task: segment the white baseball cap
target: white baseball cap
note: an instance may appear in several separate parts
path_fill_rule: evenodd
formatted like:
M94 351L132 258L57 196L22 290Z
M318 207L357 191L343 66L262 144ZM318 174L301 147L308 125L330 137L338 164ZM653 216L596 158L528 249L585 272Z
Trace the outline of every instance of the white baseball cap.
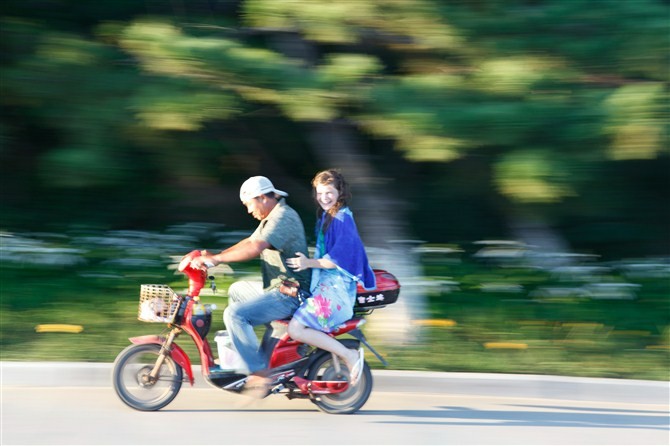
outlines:
M240 189L240 199L243 203L253 198L272 192L285 197L289 194L275 188L270 180L263 176L255 176L246 180L242 185Z

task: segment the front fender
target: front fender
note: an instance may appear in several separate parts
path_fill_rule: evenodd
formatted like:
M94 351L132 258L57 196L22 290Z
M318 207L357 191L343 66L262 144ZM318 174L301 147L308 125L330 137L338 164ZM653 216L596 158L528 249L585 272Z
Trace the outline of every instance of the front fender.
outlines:
M192 386L194 383L194 378L192 370L191 362L188 356L178 344L173 343L171 348L170 355L174 361L185 370ZM153 344L162 345L166 339L157 335L145 335L136 337L129 338L130 342L137 345L146 344Z

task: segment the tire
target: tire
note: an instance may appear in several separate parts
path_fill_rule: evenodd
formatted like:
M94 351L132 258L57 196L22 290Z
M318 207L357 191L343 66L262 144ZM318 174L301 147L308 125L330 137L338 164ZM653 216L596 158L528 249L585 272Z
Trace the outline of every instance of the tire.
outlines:
M183 369L170 356L166 357L160 369L158 379L152 383L145 382L144 380L153 368L159 355L161 347L156 344L130 345L118 355L113 365L113 386L120 399L129 406L139 411L156 411L168 405L177 395L182 385Z
M356 386L348 388L344 392L333 394L315 395L311 401L322 411L331 414L352 414L359 410L367 401L371 393L373 385L371 370L365 361L362 375ZM307 379L314 380L339 380L333 364L331 353L324 352L319 357L315 359L310 368Z

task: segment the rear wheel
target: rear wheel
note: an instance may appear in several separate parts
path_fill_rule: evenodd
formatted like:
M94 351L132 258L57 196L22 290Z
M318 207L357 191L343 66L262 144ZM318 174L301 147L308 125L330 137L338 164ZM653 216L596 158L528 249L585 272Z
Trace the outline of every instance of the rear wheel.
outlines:
M149 375L157 361L161 347L155 344L143 344L141 345L132 345L123 350L116 358L113 369L113 383L116 393L124 403L135 409L145 411L154 411L163 408L175 398L181 388L183 375L182 369L170 356L166 357L160 369L156 379L152 379Z
M373 382L371 371L366 361L361 378L355 386L351 386L341 393L333 394L329 394L315 395L312 401L321 411L332 414L350 414L359 410L367 401L371 393ZM343 379L337 373L335 369L331 354L324 352L321 356L317 358L310 368L308 375L309 380L336 381ZM347 367L342 364L341 367Z

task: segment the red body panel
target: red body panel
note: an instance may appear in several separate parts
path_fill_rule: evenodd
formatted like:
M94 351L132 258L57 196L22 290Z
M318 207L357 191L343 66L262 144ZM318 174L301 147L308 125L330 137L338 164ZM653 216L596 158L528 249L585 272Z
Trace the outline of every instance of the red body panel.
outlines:
M274 368L300 359L301 357L297 350L300 345L302 344L292 340L286 333L279 341L272 352L269 362L269 368Z
M300 389L302 394L335 394L340 393L347 389L350 384L346 381L312 381L299 377L294 377L293 379Z
M330 334L335 337L340 335L351 331L366 323L365 319L355 317L345 322L334 329Z

